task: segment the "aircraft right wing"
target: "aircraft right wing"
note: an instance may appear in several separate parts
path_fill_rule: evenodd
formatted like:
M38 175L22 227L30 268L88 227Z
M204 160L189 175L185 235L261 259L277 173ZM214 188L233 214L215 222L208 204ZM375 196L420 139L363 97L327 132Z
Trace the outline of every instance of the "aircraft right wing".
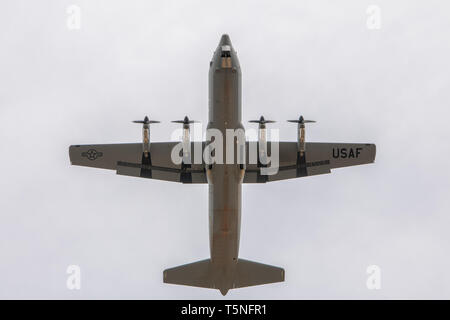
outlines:
M261 165L255 164L247 164L243 183L262 183L322 174L330 173L331 169L364 164L373 163L375 159L376 152L376 148L375 144L330 143L325 143L307 142L304 155L302 158L297 150L297 142L279 142L279 165L278 172L272 175L261 175ZM272 144L268 144L269 156ZM247 163L249 162L248 158L249 152L247 152Z

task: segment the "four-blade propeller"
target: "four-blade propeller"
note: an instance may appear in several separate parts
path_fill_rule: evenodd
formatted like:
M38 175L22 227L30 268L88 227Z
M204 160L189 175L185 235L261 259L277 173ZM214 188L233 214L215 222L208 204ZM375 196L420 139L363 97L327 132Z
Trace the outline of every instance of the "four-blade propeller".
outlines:
M145 116L144 120L136 120L131 122L135 123L144 124L149 124L160 123L160 121L150 120L149 120L148 116Z
M266 120L262 115L259 120L251 120L248 122L253 123L257 123L261 125L263 125L269 123L274 123L277 121L270 120Z
M317 121L311 120L306 120L302 117L304 116L300 116L298 120L286 120L289 122L301 124L308 123L314 123Z
M182 124L187 125L194 123L198 123L200 121L192 120L191 120L187 117L189 116L185 116L183 120L175 120L170 122L174 123L178 123Z
M189 119L186 115L183 120L175 120L170 122L174 123L178 123L187 125L190 124L194 123L198 123L199 121ZM305 120L303 116L300 116L299 119L293 120L287 120L288 122L301 124L310 123L314 123L317 121L311 120ZM277 121L271 120L267 120L262 116L257 120L249 120L250 123L266 124L270 123L274 123ZM160 123L160 121L150 120L149 120L148 116L145 116L144 120L138 120L132 121L133 123L148 124Z

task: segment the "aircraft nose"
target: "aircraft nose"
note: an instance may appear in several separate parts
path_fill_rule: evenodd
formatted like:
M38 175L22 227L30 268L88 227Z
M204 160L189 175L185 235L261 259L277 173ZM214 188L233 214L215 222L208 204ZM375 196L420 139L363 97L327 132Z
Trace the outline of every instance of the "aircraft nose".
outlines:
M237 56L232 45L230 38L228 34L223 34L220 39L219 44L216 50L210 63L210 67L214 65L214 68L219 69L234 69L236 70L240 68Z
M227 45L231 46L231 42L230 38L228 34L223 34L220 40L219 45L222 46Z

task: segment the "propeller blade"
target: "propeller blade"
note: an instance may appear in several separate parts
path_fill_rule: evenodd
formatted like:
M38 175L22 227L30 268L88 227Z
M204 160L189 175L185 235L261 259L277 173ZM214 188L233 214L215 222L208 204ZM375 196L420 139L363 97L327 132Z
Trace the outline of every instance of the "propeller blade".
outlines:
M198 123L201 121L192 120L188 120L190 121L186 122L182 120L175 120L170 122L174 123L187 124Z
M262 115L259 120L249 120L250 123L267 124L270 123L274 123L277 121L270 120L266 120Z
M146 115L144 119L145 120L135 120L131 122L135 123L144 124L149 124L160 123L160 121L150 120L149 119Z
M314 123L317 121L311 120L305 120L302 115L301 117L300 115L299 119L295 120L287 120L287 122L302 124L307 123Z
M199 123L199 121L193 120L189 120L189 119L186 115L185 118L182 120L177 120L171 121L172 123L189 124L195 123Z

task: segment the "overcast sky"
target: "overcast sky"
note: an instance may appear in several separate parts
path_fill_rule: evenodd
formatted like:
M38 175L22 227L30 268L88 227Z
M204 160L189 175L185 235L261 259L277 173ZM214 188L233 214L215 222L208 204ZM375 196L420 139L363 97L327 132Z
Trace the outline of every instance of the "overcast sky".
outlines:
M168 141L175 126L168 121L188 117L207 123L207 78L210 59L222 33L229 33L241 63L243 122L261 115L276 120L282 140L296 140L296 128L284 121L301 115L319 121L307 129L307 141L373 143L377 145L376 164L333 170L332 174L243 187L240 257L282 267L286 270L286 282L229 291L226 299L383 298L450 298L450 211L449 124L450 26L448 1L363 1L359 0L329 1L43 1L3 0L0 22L0 298L127 298L191 298L222 299L220 291L163 284L162 270L209 257L207 185L186 185L116 175L113 171L70 166L68 148L72 144L141 142L141 128L130 121L148 116L164 122L152 130L153 141ZM81 290L68 290L66 269L70 264L81 267ZM366 268L372 264L381 267L381 290L368 290ZM67 9L72 3L81 9L81 30L70 30L67 25ZM381 29L367 28L368 5L377 5L381 13Z

